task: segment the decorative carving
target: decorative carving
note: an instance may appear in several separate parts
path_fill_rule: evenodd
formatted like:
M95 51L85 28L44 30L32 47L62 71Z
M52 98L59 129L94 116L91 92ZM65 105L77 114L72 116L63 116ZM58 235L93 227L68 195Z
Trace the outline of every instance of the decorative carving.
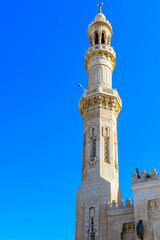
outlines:
M95 166L97 162L97 158L95 157L89 159L89 163L90 167L95 167Z
M102 58L103 56L103 55L107 57L107 60L111 63L112 67L112 71L114 69L116 61L115 63L115 53L112 47L111 47L107 45L97 44L98 45L91 46L87 51L85 54L85 66L87 71L88 67L89 60L90 61L95 60L96 57L98 57ZM103 45L103 49L102 47Z
M134 233L135 231L135 223L133 222L129 223L125 223L123 226L122 232L125 233Z
M147 207L149 211L153 211L160 210L160 198L156 199L153 199L148 201L147 206Z
M87 33L89 39L90 35L92 35L95 30L102 28L102 27L106 29L106 30L109 34L110 38L112 37L112 27L108 20L107 21L99 22L91 22L91 23L88 28Z
M79 110L83 120L88 110L94 109L98 107L104 108L106 109L113 110L114 113L116 117L117 118L121 109L121 102L120 102L118 97L113 95L111 96L108 95L104 93L97 93L97 94L83 98L83 95L79 102Z
M110 137L110 131L109 127L105 126L103 126L102 129L102 136L106 137Z

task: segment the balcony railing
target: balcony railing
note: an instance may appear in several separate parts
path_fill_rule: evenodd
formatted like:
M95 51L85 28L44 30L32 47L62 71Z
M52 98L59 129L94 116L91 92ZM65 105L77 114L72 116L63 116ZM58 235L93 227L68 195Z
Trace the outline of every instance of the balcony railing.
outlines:
M97 45L90 46L86 53L85 52L85 57L91 53L92 51L101 50L105 50L109 52L115 57L115 52L111 46L104 44L95 44Z

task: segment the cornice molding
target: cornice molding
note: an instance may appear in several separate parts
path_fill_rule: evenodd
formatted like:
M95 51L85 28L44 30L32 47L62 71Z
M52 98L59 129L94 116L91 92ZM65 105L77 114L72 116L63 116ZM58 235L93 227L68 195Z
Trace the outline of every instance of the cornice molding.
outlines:
M82 117L82 119L84 119L88 111L98 108L102 108L107 109L113 111L116 117L117 118L122 107L117 96L107 94L98 92L100 93L97 93L90 96L83 98L83 95L79 103L79 111Z

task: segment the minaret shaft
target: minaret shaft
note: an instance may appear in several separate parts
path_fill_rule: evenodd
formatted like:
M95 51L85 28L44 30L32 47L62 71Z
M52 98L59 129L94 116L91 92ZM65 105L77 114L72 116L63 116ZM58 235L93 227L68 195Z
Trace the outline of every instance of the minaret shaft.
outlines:
M122 103L120 98L116 89L112 89L112 72L115 66L115 53L113 49L110 45L110 41L112 34L112 28L110 24L102 13L98 13L93 22L89 25L87 33L90 41L90 46L85 55L85 65L88 76L88 89L83 94L79 102L79 108L83 121L83 148L82 171L82 183L80 187L77 191L75 240L102 240L107 239L107 219L105 213L106 203L113 200L117 201L122 198L119 190L118 169L117 131L117 118L120 111Z

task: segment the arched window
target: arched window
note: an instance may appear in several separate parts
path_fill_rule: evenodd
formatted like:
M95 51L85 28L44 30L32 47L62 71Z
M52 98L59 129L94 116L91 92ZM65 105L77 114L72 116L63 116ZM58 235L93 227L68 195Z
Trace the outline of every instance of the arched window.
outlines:
M103 32L102 34L101 43L104 44L105 43L104 34Z
M97 45L99 43L98 34L97 32L95 35L95 45Z

